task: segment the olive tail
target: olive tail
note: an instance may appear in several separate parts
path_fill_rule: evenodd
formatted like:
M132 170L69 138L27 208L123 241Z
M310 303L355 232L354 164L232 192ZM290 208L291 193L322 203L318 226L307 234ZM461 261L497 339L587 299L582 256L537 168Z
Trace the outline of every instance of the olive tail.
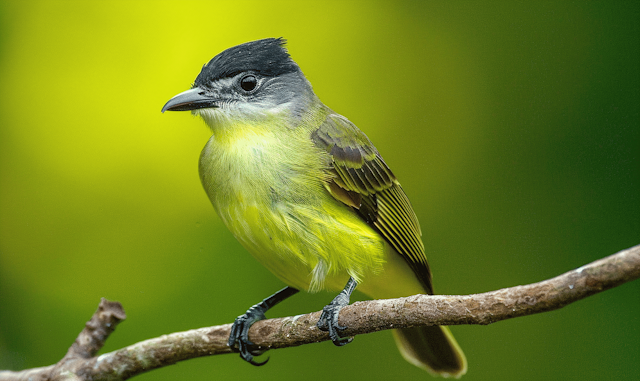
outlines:
M453 377L458 378L465 374L467 370L467 362L464 354L449 329L444 326L425 326L423 327L418 327L393 330L394 337L397 345L402 355L407 361L436 375L444 377Z

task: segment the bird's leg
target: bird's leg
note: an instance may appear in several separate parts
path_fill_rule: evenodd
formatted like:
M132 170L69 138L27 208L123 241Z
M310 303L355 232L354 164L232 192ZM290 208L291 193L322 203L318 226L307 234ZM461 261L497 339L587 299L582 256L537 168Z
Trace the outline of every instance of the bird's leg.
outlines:
M328 331L332 342L337 346L342 346L350 343L353 339L352 337L346 338L340 337L339 332L347 328L339 325L338 320L340 310L349 304L351 294L357 286L357 283L351 276L345 287L332 301L332 302L324 307L320 318L316 326L321 330Z
M266 364L268 359L261 363L253 361L254 355L250 352L249 347L255 345L248 339L248 333L251 326L257 321L265 319L265 312L277 304L300 291L291 287L285 287L262 301L248 309L246 313L237 317L232 326L230 336L228 341L228 345L232 350L240 353L240 357L253 365L258 366ZM255 354L257 355L262 354L262 352Z

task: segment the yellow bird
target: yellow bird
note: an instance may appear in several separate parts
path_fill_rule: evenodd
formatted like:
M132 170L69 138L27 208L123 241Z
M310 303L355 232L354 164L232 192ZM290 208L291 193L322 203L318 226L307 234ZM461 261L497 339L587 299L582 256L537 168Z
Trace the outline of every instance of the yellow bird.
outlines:
M283 39L268 38L235 46L217 55L204 66L191 89L176 95L167 102L162 111L189 111L203 118L213 134L201 153L199 166L201 181L217 213L231 232L248 251L288 286L252 307L235 321L229 343L248 362L258 365L249 349L248 329L254 322L265 318L265 312L271 307L302 289L307 291L334 290L341 292L323 310L318 327L329 332L333 343L340 346L352 341L339 335L343 328L338 323L339 310L349 304L350 295L355 288L376 299L403 297L420 293L433 294L431 275L424 250L419 222L402 187L368 137L345 117L336 113L322 103L299 67L289 56ZM467 364L463 353L447 327L432 326L393 330L394 337L402 355L411 363L438 375L459 377L466 372Z

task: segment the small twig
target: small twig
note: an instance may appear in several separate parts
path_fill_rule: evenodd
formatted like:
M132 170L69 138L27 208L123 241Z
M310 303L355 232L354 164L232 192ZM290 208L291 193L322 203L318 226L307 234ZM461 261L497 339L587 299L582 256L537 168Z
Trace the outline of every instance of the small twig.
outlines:
M25 370L20 372L0 371L0 380L22 380L26 381L49 380L86 380L78 372L103 347L106 340L120 322L126 318L125 313L121 304L102 298L96 311L80 333L64 357L56 364L50 366Z
M62 360L63 361L74 358L83 358L85 359L93 357L104 345L107 338L115 329L118 323L126 319L126 315L122 306L119 302L108 301L104 298L102 298L97 310L89 321L85 325L85 327L76 339Z
M427 325L489 324L502 320L554 310L594 294L640 278L640 245L638 245L548 280L524 286L518 286L480 294L461 296L429 295L416 295L404 298L358 302L344 308L340 315L340 324L348 327L344 335L358 335L388 329ZM97 357L93 357L116 326L125 316L120 303L102 300L99 308L64 358L56 365L17 372L0 371L0 381L29 380L124 380L141 373L180 361L198 357L232 352L226 343L230 332L231 324L180 332L144 341ZM310 314L259 321L252 326L249 335L258 348L271 349L288 347L328 340L328 335L315 327L321 312L315 312Z

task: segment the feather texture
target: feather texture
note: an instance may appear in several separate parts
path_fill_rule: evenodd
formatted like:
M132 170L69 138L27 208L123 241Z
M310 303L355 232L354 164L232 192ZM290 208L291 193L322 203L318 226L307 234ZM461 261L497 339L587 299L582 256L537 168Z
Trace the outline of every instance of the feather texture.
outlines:
M427 293L433 293L430 272L421 237L421 231L418 220L405 193L394 175L374 146L363 132L347 119L335 113L329 113L324 121L312 135L313 142L331 155L330 171L332 176L327 188L335 198L355 208L363 219L384 237L387 242L405 259L418 278Z

